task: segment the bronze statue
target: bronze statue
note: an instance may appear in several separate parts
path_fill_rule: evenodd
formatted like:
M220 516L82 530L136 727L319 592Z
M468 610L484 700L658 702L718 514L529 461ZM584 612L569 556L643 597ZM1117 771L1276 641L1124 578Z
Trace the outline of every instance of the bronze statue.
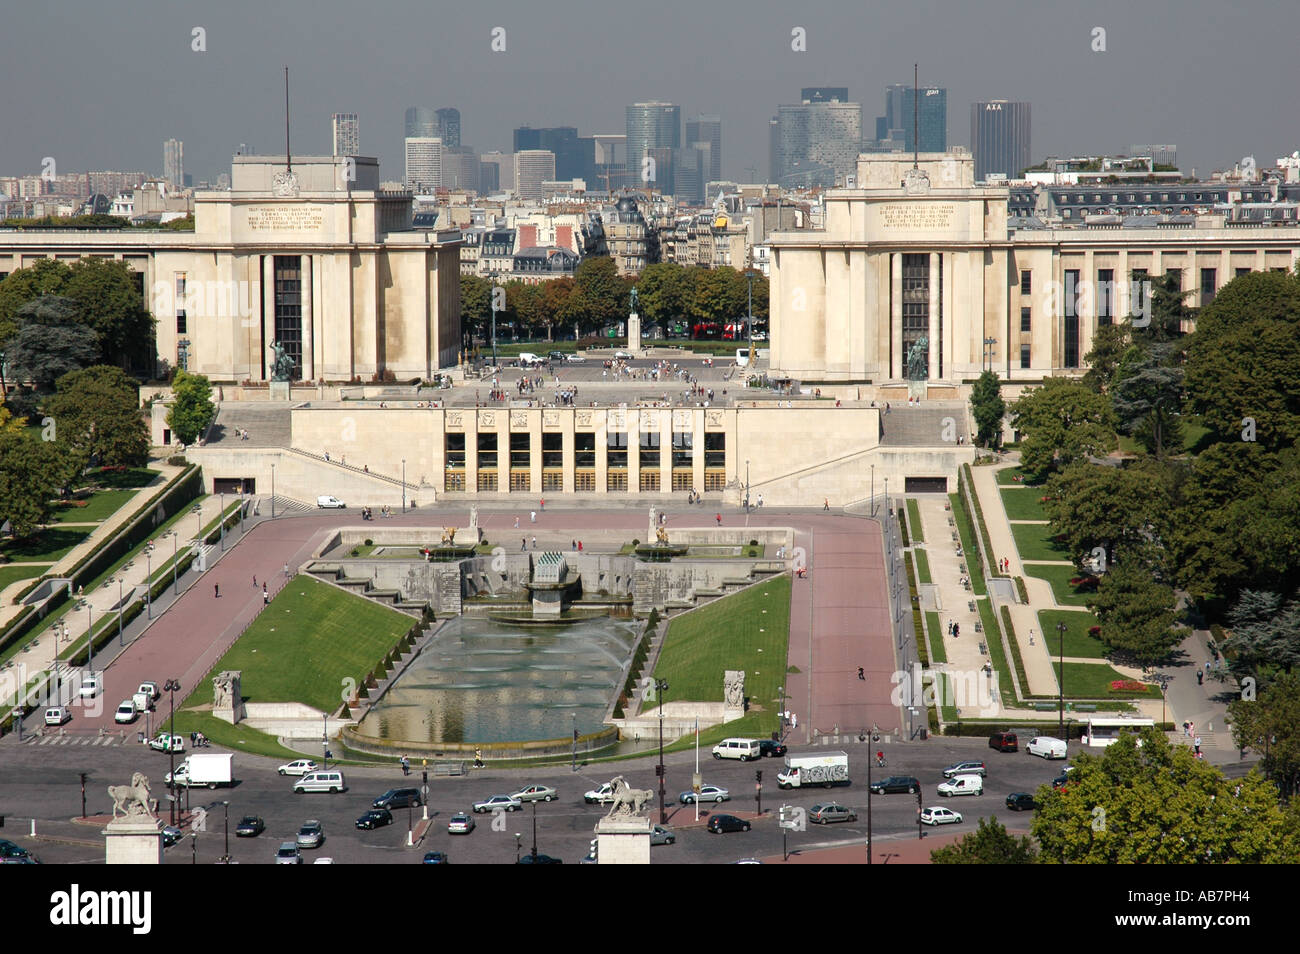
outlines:
M272 342L270 347L275 356L272 367L272 375L271 380L275 382L288 382L292 380L296 365L295 359L287 353L287 349L279 340Z
M928 376L928 337L923 336L913 344L907 355L907 362L906 375L908 380L917 381L926 380Z

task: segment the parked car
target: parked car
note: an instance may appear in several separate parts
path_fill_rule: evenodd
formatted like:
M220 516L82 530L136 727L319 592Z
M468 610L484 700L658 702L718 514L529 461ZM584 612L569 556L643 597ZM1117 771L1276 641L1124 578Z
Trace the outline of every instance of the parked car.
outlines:
M376 828L392 824L393 820L392 813L386 809L370 809L356 820L355 827L359 829L372 830Z
M548 352L548 359L555 361L566 361L566 353L561 351L551 350L553 351Z
M933 825L960 823L962 819L962 815L945 807L936 806L923 809L920 818L923 824Z
M460 812L453 815L450 819L448 825L448 830L449 834L468 834L472 832L476 826L476 824L472 816L464 812Z
M511 812L521 809L522 805L520 800L510 795L498 794L474 803L472 808L475 813L485 813L500 810Z
M714 814L710 818L706 829L712 833L727 833L741 831L748 832L751 828L750 822L728 814Z
M969 774L985 777L987 773L985 762L981 760L968 760L955 763L947 767L943 771L944 778L951 778L958 775Z
M184 740L182 735L170 735L166 733L162 733L148 743L149 747L154 750L165 753L170 752L180 753L184 751Z
M856 813L845 807L836 803L814 805L809 811L808 820L815 823L822 824L841 822L857 822L857 817Z
M761 756L782 758L787 754L788 750L787 746L783 743L768 739L770 740L760 740L759 744Z
M160 697L161 691L157 683L153 681L145 681L140 684L137 691L148 695L153 701L157 701Z
M422 803L420 791L415 788L401 788L388 790L372 802L372 807L378 809L391 809L411 806L420 807Z
M98 696L103 687L103 682L102 675L97 673L88 673L83 676L80 688L79 693L82 698L92 698Z
M617 350L614 355L614 358L620 360L631 360L634 356L625 350Z
M761 758L760 742L757 740L741 738L728 738L713 747L712 754L715 759L737 759L743 762Z
M293 842L282 842L279 847L275 859L275 864L302 864L303 860L297 844Z
M235 833L237 837L254 837L265 831L265 821L259 816L253 816L244 816L235 827Z
M978 796L983 794L983 780L981 776L975 775L957 775L937 785L937 793L942 796L950 796L967 795Z
M322 824L317 820L307 820L300 829L297 836L297 845L301 848L316 848L323 844L325 838Z
M873 794L903 793L914 794L920 789L920 781L914 777L908 776L891 776L878 781L873 781L870 787Z
M320 495L317 499L317 507L323 509L346 509L345 503L338 498L332 495Z
M122 724L129 724L134 722L139 714L133 701L131 700L124 700L117 708L115 712L114 719L115 723Z
M671 845L675 843L675 835L671 830L659 825L654 825L651 835L651 846L664 845Z
M72 719L72 715L69 709L63 706L54 706L46 709L44 715L45 726L61 726Z
M0 864L40 864L39 859L25 848L9 840L0 839Z
M1032 794L1023 792L1013 792L1006 797L1006 807L1013 811L1034 810L1038 808L1038 804Z
M278 770L278 774L282 776L301 776L316 770L318 766L315 762L309 759L298 759L279 766Z
M164 847L169 847L176 844L182 839L183 835L182 831L176 826L169 825L162 828L162 838Z
M542 801L549 802L558 798L557 790L549 786L538 784L533 784L512 793L511 797L521 802Z
M587 360L585 356L575 353L571 353L566 356L565 360L574 363L581 363Z
M538 854L534 856L530 853L522 856L517 862L517 864L563 864L561 859L543 854Z
M446 852L436 851L430 851L425 853L422 862L424 864L445 864L449 863L449 857Z
M699 801L720 803L730 798L728 790L715 785L702 785L701 790L698 797ZM680 793L679 799L682 804L690 804L696 801L697 797L693 790Z
M990 736L989 743L989 747L1001 752L1014 752L1018 750L1018 739L1016 733L1008 731L997 732Z
M1068 757L1067 744L1064 740L1046 736L1040 736L1030 740L1025 750L1029 755L1036 755L1048 760L1060 760Z
M1067 766L1060 775L1056 777L1052 780L1051 784L1054 789L1059 789L1065 786L1071 779L1070 773L1074 770L1074 766Z
M589 804L600 803L608 803L613 801L615 796L613 787L607 782L597 788L584 793L584 801Z

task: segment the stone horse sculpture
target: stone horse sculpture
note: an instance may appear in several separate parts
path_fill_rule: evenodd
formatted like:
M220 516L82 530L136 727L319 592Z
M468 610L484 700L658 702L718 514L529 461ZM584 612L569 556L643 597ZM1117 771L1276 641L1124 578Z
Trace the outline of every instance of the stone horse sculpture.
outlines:
M133 773L131 785L108 786L108 794L113 800L113 816L116 820L120 812L124 816L143 815L156 816L157 801L150 798L150 789L147 778L142 772Z
M646 804L650 802L654 794L651 790L637 789L632 788L623 775L612 779L610 783L614 791L614 799L606 817L624 816L633 817L643 815Z

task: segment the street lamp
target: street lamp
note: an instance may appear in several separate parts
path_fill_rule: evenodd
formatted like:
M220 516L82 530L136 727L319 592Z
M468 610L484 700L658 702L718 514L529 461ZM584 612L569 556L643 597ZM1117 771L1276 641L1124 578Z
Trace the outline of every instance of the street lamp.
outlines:
M521 843L522 833L517 833L513 834L516 841L516 863L519 863L521 856Z
M537 817L536 813L537 807L537 802L534 798L531 803L533 811L533 834L531 854L535 864L538 855L537 844Z
M1059 726L1060 738L1068 743L1064 734L1064 713L1063 692L1064 670L1063 654L1064 636L1067 630L1067 625L1063 621L1057 623L1056 628L1059 635L1058 689L1059 699L1058 705L1059 715Z
M986 337L983 339L985 364L987 365L987 370L992 370L993 360L996 355L996 350L997 338Z
M1158 678L1158 683L1162 693L1162 725L1166 720L1166 714L1167 692L1169 681L1167 675L1161 674Z
M224 490L220 494L220 509L219 513L220 529L220 547L222 552L224 552L225 519L224 508Z
M328 770L328 759L329 755L328 744L328 715L323 715L323 734L322 738L323 750L323 768Z
M271 515L273 519L275 516L275 465L273 462L270 466L271 470Z
M152 618L151 615L151 560L154 544L151 542L145 546L145 554L147 570L146 581L146 598L147 620Z
M665 774L663 756L663 706L664 702L663 695L667 692L669 685L667 681L656 679L654 684L659 712L659 761L657 772L659 779L660 824L667 825L665 799Z
M871 472L870 495L870 508L871 516L875 517L876 508L874 496L874 464L870 465Z
M497 303L495 290L493 288L491 302L491 319L492 341L493 365L494 373L497 365L497 344L496 325Z
M228 808L229 804L229 800L223 800L224 818L223 820L225 840L225 852L221 862L226 864L230 864L231 858L229 847Z
M123 590L123 581L121 575L116 578L119 585L118 624L119 622L119 646L124 645L123 636L123 603L124 599Z
M571 713L573 722L572 733L572 746L571 771L576 773L577 769L576 762L576 748L578 737L578 731L576 727L576 711Z
M87 633L88 651L88 670L92 677L94 673L93 660L93 608L87 600L86 607L88 614L88 629Z
M178 557L177 551L178 543L178 533L176 529L170 530L170 535L173 539L173 547L174 551L173 558L173 585L174 596L178 596L178 575L177 571Z
M176 785L174 756L175 752L174 741L175 736L174 729L174 693L182 687L179 681L174 679L169 679L165 682L164 691L169 692L170 712L170 727L167 745L171 767L171 784L172 792L169 797L170 803L170 811L171 825L176 823L176 797L175 793Z
M405 514L406 510L406 492L405 483L406 463L405 459L402 459L402 513Z
M746 478L745 487L744 510L747 515L749 513L750 505L750 462L748 458L746 461Z

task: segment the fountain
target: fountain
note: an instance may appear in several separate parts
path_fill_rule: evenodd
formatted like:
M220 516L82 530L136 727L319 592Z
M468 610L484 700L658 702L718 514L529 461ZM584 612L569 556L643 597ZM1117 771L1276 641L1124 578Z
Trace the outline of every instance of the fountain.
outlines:
M670 544L667 530L658 517L657 509L652 506L649 512L647 540L653 538L656 542L652 544L648 542L635 547L634 552L638 559L648 562L667 562L676 556L684 556L690 547Z

